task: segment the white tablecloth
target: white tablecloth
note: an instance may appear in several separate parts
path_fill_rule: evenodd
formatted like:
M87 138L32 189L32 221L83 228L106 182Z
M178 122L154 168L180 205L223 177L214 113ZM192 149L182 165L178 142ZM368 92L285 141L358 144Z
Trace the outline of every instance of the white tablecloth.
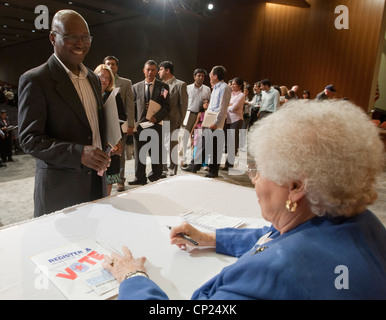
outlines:
M118 250L124 245L128 246L136 257L143 256L147 257L146 267L149 275L168 295L170 299L189 299L195 290L219 272L224 267L234 262L236 258L216 254L213 248L199 249L184 251L170 245L169 232L165 225L179 225L182 220L179 215L189 209L201 208L226 215L244 219L248 223L243 227L257 227L267 224L261 217L260 208L253 188L242 187L215 180L203 178L195 175L184 174L170 178L91 203L84 204L63 210L53 214L0 229L0 299L62 299L66 298L58 288L50 282L48 286L43 286L39 283L43 275L31 260L31 256L87 238L93 239Z

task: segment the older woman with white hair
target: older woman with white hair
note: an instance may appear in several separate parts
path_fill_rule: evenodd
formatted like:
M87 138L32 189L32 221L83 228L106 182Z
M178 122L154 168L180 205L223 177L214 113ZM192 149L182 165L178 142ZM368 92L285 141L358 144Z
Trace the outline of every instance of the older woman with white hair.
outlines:
M225 268L215 277L194 292L192 299L386 299L386 229L367 207L377 199L375 188L376 179L383 169L383 147L376 128L361 109L347 101L303 102L298 100L257 122L249 137L250 153L254 156L256 167L250 170L263 217L273 225L259 229L222 229L212 233L204 233L185 223L171 230L171 243L183 247L190 243L177 235L181 232L193 238L202 246L214 245L218 253L240 257L235 263ZM124 256L114 255L115 265L106 264L106 268L121 282L119 299L167 299L165 293L147 277L143 277L145 271L144 264L145 258L134 259L128 249L124 247ZM106 257L107 262L111 262L110 257Z

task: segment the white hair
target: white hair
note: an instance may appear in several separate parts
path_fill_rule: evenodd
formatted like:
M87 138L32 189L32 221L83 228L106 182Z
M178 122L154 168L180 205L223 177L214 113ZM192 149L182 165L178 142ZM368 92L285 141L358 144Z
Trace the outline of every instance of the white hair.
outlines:
M333 216L352 216L361 212L370 204L376 200L377 196L375 189L376 179L383 169L383 144L379 136L379 132L362 109L348 101L330 100L321 102L297 100L284 106L274 113L257 122L252 128L248 138L249 152L254 156L258 170L262 176L280 185L288 184L297 181L303 181L305 186L307 200L313 213L320 216L327 214Z

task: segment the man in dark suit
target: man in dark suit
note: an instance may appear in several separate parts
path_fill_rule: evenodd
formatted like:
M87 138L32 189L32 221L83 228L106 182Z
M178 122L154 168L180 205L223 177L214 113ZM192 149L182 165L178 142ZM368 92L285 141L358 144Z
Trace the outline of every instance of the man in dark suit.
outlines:
M135 167L135 180L129 182L129 185L143 185L147 183L147 178L151 181L155 181L161 178L162 172L162 125L159 123L168 116L170 111L170 101L169 86L156 78L158 67L156 61L150 60L145 63L143 72L146 79L133 85L135 108L136 132L134 132L134 145ZM160 110L148 119L146 117L150 101L151 99L161 106ZM152 170L146 178L146 160L147 152L144 152L147 145L150 146L149 152L151 157L152 165ZM143 128L144 124L149 122L153 125Z
M95 200L104 196L106 191L106 185L102 175L96 174L107 169L110 159L105 152L103 106L100 83L96 75L82 64L91 46L91 39L87 23L77 12L70 10L62 10L56 13L52 21L52 28L49 38L54 48L54 53L45 64L28 71L21 76L19 83L20 102L19 107L19 133L20 143L23 150L36 158L36 170L34 195L35 205L35 217L50 213L80 203Z

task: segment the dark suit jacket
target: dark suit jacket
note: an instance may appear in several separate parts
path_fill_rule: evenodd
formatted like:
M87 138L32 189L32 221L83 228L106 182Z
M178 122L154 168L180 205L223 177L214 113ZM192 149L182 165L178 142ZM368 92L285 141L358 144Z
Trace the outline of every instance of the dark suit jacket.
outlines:
M36 158L35 198L35 216L46 214L77 204L101 198L104 194L104 187L102 179L92 169L85 167L81 164L81 156L84 145L92 145L92 132L85 112L76 90L69 77L57 59L52 55L46 63L23 74L19 82L19 134L20 144L23 150ZM88 69L88 78L95 94L98 105L98 114L102 145L105 145L103 109L103 104L99 80L93 72Z
M153 100L161 105L161 109L153 116L157 119L157 123L165 119L169 115L170 109L170 99L169 86L156 78L151 98ZM134 98L135 110L135 121L137 126L139 122L147 121L145 117L146 116L145 103L145 84L143 80L133 85ZM161 94L163 88L168 91L166 98Z
M5 124L5 123L1 118L0 121L0 131L2 131L6 137L12 136L12 131L5 131L1 130L2 128L10 126L11 124L8 117L6 117L6 120L5 118L7 124Z

